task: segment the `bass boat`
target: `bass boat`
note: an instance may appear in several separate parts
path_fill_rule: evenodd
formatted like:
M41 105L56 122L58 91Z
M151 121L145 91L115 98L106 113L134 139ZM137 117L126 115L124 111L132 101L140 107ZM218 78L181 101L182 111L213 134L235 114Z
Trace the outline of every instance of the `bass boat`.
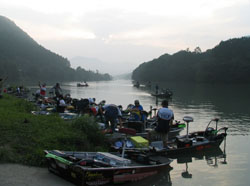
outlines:
M102 185L118 183L124 183L128 182L141 180L152 175L157 175L161 171L165 169L170 168L170 163L173 161L167 157L156 154L152 155L146 155L142 153L125 153L125 148L123 148L122 154L117 153L99 152L79 152L67 151L49 150L45 150L45 156L47 160L48 164L48 170L68 180L73 182L78 185ZM129 130L122 130L127 132L132 130L127 129Z
M218 128L218 123L219 119L217 118L211 120L204 131L198 131L190 133L189 132L189 122L193 122L193 118L188 116L186 116L182 119L186 122L187 130L187 131L186 135L178 136L177 136L172 140L165 146L164 145L163 141L150 141L149 146L146 148L135 148L131 145L133 147L126 147L127 154L128 153L133 153L143 152L146 154L155 154L153 153L160 154L166 156L170 158L174 158L179 155L188 154L196 152L200 152L205 151L216 148L219 148L220 145L226 137L227 133L226 132L228 128L227 127L223 127L219 129ZM215 128L209 127L212 122L216 122Z

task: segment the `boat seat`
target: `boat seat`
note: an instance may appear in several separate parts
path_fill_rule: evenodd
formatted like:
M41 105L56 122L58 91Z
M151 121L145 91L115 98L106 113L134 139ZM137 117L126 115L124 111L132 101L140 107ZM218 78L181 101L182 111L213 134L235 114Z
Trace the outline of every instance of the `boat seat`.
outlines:
M124 126L127 126L125 127L129 128L137 130L135 131L140 133L144 131L145 127L143 122L139 121L129 121L125 123L124 122Z

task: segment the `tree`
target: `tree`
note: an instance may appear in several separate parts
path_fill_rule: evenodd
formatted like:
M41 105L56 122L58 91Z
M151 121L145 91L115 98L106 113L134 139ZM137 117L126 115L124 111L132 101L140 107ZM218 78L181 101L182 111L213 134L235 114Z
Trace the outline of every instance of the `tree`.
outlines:
M202 52L199 46L195 48L194 51L196 53L202 53Z

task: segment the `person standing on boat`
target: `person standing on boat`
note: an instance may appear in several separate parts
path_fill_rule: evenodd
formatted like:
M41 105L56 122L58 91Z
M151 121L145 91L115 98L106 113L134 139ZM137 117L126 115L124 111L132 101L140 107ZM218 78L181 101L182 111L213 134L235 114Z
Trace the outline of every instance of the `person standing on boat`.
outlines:
M174 119L174 114L172 110L168 108L168 102L167 100L163 100L162 103L162 108L159 109L157 113L157 118L158 124L156 128L155 129L156 132L159 133L165 145L166 143L167 145L168 134L170 130L170 126L171 126Z
M56 83L56 85L52 87L53 88L49 91L52 92L53 92L53 89L56 97L57 98L59 98L62 94L62 90L59 83Z
M159 91L159 87L158 84L156 84L155 89L155 94L157 95Z
M95 103L96 99L94 98L88 98L90 106L94 106L92 105L96 106L98 104Z
M88 86L88 84L85 80L84 82L84 86Z
M118 120L121 128L122 124L122 119L121 121L122 114L120 110L116 105L112 104L107 104L100 108L101 112L104 112L105 122L105 127L106 129L110 127L108 126L111 125L111 129L113 133L115 130L116 124L117 126L117 122Z
M46 95L46 84L44 83L41 85L39 81L40 92L40 96L44 98Z

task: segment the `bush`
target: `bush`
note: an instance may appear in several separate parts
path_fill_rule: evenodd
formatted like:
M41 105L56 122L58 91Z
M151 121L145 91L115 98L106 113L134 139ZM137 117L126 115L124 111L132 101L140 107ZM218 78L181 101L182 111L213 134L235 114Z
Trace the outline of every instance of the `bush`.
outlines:
M2 162L7 162L20 163L28 165L41 166L45 165L44 150L51 150L55 149L59 150L76 151L106 151L107 148L105 144L104 135L98 130L98 126L93 118L88 116L84 116L72 122L67 121L67 122L62 119L56 114L46 116L44 115L32 115L30 111L34 109L34 105L24 100L7 95L5 95L0 101L0 129L1 133L0 138L0 158Z

